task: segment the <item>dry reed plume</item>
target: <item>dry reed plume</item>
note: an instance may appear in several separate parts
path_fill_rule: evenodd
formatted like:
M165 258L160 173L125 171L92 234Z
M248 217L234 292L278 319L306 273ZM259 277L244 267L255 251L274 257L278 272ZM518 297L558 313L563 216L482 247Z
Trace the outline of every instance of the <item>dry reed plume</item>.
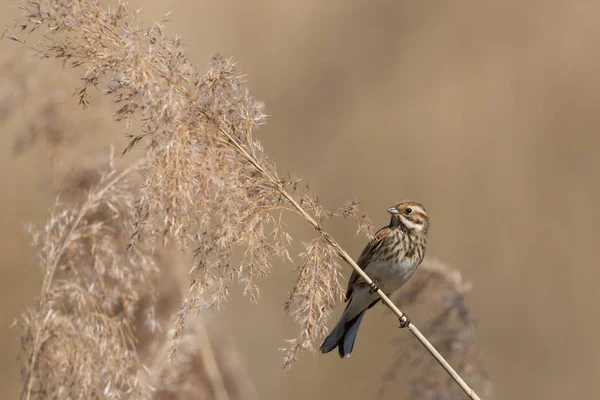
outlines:
M121 1L116 8L105 10L98 1L29 1L22 9L26 15L14 25L23 30L45 29L45 35L35 48L43 58L55 58L82 72L84 85L76 91L81 105L88 105L89 91L101 86L118 108L114 119L139 127L139 133L131 134L125 153L143 143L144 151L138 166L117 173L109 167L87 194L80 207L57 205L44 229L33 232L45 276L39 303L25 315L23 340L28 357L24 370L26 397L58 397L66 391L86 397L149 397L157 386L148 378L136 349L136 314L144 313L150 331L157 326L154 315L157 248L172 243L195 256L189 273L190 285L174 322L170 355L175 356L192 320L191 312L222 304L233 281L241 282L245 293L254 301L260 293L256 281L269 273L273 259L292 260L287 248L291 240L282 221L287 211L302 216L317 230L317 237L307 241L299 262L298 278L284 306L300 325L300 334L288 342L283 365L290 365L303 350L312 349L314 342L324 335L330 311L342 297L339 257L353 265L353 261L321 227L323 220L339 217L356 219L360 231L371 234L369 220L357 210L357 202L349 202L338 210L326 211L316 197L299 188L297 180L279 175L253 134L265 119L262 103L251 98L232 62L219 56L213 58L206 73L200 74L188 59L178 38L169 39L163 35L161 22L144 29ZM76 343L69 350L61 349L54 334L60 331ZM133 170L140 172L140 187L128 186ZM241 248L241 262L232 264L232 253ZM100 365L92 361L109 357L112 362ZM141 304L142 293L150 293L150 299ZM51 376L57 367L61 377ZM86 351L93 344L95 352Z
M27 397L34 393L42 398L60 397L79 390L93 397L115 397L119 392L142 394L138 372L142 369L135 350L135 339L132 327L136 312L144 312L149 330L154 329L153 307L139 311L140 294L145 290L156 271L151 249L140 246L124 255L124 244L132 230L133 194L124 178L127 171L117 175L110 166L100 177L98 185L89 191L82 205L78 208L57 203L46 225L39 230L31 229L44 277L38 305L24 314L22 343L29 355L24 371ZM51 373L52 379L39 379L38 372Z
M170 337L161 333L160 326L165 324L173 312L173 299L180 299L181 287L176 276L177 260L169 249L136 247L126 251L126 246L134 228L133 200L138 194L127 178L136 166L117 173L113 167L111 154L108 165L85 170L66 179L71 182L69 196L56 204L47 223L40 229L30 228L44 274L41 294L36 305L24 313L21 324L23 328L22 342L26 357L23 373L26 398L123 398L152 398L159 399L182 398L219 399L248 398L249 382L240 368L233 346L213 346L203 323L194 318L190 332L195 338L184 338L180 355L174 363L163 363L165 345L170 345ZM163 279L157 279L160 268ZM220 349L217 355L213 347Z

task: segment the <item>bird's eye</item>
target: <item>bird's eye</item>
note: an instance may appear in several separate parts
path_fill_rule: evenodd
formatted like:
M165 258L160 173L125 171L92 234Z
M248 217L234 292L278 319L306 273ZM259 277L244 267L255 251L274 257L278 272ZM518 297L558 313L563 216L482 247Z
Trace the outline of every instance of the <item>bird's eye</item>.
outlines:
M412 213L413 210L411 208L407 208L405 211L407 215L408 214Z

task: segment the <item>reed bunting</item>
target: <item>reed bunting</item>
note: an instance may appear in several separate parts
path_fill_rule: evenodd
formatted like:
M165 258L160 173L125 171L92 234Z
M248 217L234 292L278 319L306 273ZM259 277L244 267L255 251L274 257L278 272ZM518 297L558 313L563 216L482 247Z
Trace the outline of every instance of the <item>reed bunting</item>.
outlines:
M390 224L377 232L361 253L357 263L373 281L373 285L369 285L354 271L349 281L345 297L348 303L343 313L335 327L320 347L321 353L326 353L338 347L340 357L349 357L352 352L358 329L365 312L380 300L377 289L381 290L388 295L400 288L412 275L422 261L425 254L429 221L428 216L424 208L420 203L412 201L403 201L387 210L391 215ZM400 327L407 327L410 321L406 320Z

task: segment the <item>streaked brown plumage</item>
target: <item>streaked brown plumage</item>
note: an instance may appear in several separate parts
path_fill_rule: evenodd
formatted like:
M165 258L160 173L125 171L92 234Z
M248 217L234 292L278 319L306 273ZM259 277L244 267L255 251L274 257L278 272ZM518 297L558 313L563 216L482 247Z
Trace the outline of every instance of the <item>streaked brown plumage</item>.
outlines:
M400 288L412 275L424 258L426 247L429 224L429 218L424 208L420 203L412 201L403 201L387 210L392 214L389 225L379 230L365 248L359 257L357 263L382 291L388 295ZM359 325L366 311L378 302L380 298L372 288L354 271L350 278L346 294L347 306L336 326L320 347L321 352L326 353L338 347L340 357L347 357L351 354Z

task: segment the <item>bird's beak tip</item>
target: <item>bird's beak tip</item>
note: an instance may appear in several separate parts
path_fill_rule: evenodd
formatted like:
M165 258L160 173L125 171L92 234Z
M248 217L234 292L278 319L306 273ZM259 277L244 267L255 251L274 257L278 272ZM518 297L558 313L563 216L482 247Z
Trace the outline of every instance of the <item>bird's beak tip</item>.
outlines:
M395 206L391 207L386 210L391 214L398 214L399 212L398 208Z

